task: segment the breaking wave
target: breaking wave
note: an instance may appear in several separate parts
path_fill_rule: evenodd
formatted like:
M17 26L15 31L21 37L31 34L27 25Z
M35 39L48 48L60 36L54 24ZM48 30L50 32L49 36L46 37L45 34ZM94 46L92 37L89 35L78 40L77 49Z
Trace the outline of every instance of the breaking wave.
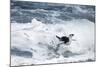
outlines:
M41 64L52 63L53 60L53 63L66 62L70 62L89 60L88 59L94 60L94 28L94 23L91 22L85 19L76 20L68 21L64 22L66 23L59 24L61 23L55 24L45 24L41 22L36 20L37 19L33 19L32 22L32 23L21 24L19 23L11 23L11 44L12 60L12 64L23 64L23 63L27 65L28 64ZM58 39L57 40L56 35L60 36L64 36L64 35L68 36L71 33L76 35L72 38L76 40L71 43L71 45L67 46L63 44L61 46L58 52L60 55L59 59L58 56L59 55L55 54L54 49L56 49L57 45L58 44L60 43ZM24 59L26 61L21 61ZM17 63L17 60L20 60L20 62L18 61ZM45 61L45 62L42 61L46 60Z
M94 61L95 59L95 35L94 31L95 29L95 6L83 5L74 5L58 4L44 3L34 2L14 1L12 0L11 5L11 64L12 66L21 65L28 65L41 64L56 63L71 62L90 61ZM76 35L72 38L76 41L71 41L73 42L69 45L67 46L64 44L62 44L56 54L55 51L55 50L58 44L61 43L56 37L56 35L60 37L65 36L69 36L67 35L72 34Z

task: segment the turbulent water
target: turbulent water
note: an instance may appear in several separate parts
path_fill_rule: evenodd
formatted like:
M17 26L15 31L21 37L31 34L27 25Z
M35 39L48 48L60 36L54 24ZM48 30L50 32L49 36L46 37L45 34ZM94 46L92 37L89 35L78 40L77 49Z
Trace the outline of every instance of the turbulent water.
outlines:
M12 66L21 65L28 65L43 64L56 63L73 62L90 61L94 61L95 59L95 32L94 34L95 26L95 6L83 5L72 5L60 4L52 3L54 4L48 3L33 2L15 1L11 1L11 64ZM67 35L72 34L76 35L72 38L76 40L74 42L73 40L71 44L67 46L64 44L62 44L57 52L58 54L55 53L55 50L57 46L60 42L56 37L56 35L60 36L69 36Z

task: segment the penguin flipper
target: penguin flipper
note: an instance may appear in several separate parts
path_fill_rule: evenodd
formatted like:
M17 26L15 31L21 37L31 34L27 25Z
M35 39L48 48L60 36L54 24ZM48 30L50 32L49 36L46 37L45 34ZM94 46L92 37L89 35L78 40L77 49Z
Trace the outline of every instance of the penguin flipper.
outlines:
M60 37L56 35L56 36L60 41L61 38Z

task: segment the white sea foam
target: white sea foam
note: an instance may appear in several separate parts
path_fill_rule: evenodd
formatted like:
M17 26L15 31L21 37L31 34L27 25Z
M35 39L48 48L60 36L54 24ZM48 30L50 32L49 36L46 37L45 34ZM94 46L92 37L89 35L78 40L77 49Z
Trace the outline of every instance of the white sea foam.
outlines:
M26 58L18 56L14 56L12 55L11 59L11 63L12 67L14 65L20 65L35 64L39 64L54 63L71 62L85 61L89 59L90 59L94 60L95 56L94 58L94 43L95 45L94 40L94 23L89 21L85 19L80 19L69 21L64 22L66 21L62 22L64 23L49 24L45 24L41 22L36 20L37 19L33 19L31 23L23 23L25 24L17 23L11 23L11 48L15 47L21 50L25 51L29 51L33 53L33 57L31 58ZM63 52L67 50L73 52L71 53L76 53L81 55L79 55L73 56L65 58L64 58L61 54L59 58L54 57L56 56L53 51L54 48L56 48L56 46L59 42L59 41L56 37L56 35L61 36L68 35L70 34L74 34L76 35L72 38L76 40L77 41L73 41L70 46L68 46L62 45L59 50L58 53L62 54ZM53 47L50 51L48 48L48 47ZM48 53L51 53L51 55L48 55Z

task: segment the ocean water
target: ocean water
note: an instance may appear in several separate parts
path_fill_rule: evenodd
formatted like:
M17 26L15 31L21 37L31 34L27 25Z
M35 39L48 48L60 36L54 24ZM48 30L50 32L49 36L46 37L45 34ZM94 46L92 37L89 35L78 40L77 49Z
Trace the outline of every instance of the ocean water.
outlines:
M79 62L90 61L95 61L95 6L85 5L81 5L63 4L39 2L34 2L16 1L11 1L11 66L26 65L44 64L59 63ZM66 46L65 44L62 44L56 54L55 51L55 50L57 46L60 42L56 37L56 35L61 37L62 36L69 36L67 35L72 34L76 35L72 38L76 41L72 41L70 45Z

